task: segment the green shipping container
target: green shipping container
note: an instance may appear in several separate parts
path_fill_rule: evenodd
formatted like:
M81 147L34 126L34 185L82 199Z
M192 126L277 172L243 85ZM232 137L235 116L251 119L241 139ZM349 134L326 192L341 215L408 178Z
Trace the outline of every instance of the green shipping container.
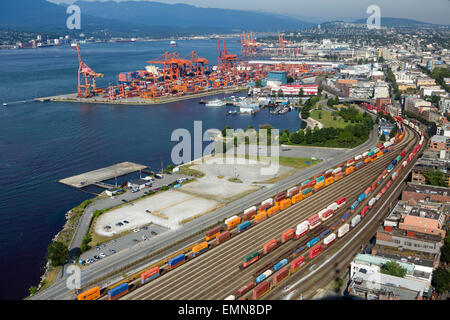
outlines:
M256 250L255 252L253 252L249 254L243 258L243 261L246 263L258 256L259 256L259 254Z
M302 192L303 195L306 195L312 192L314 190L311 188L306 188L308 189L304 189Z

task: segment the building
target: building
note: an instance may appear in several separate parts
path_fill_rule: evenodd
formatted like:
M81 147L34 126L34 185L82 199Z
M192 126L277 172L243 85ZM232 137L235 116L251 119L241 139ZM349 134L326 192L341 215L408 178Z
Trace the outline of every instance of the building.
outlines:
M440 114L437 113L432 110L428 109L424 109L421 114L423 118L430 122L439 122L441 117Z
M442 202L440 203L450 202L450 190L445 187L440 187L425 185L411 183L407 183L406 188L402 191L402 195L401 200L410 202Z
M374 93L373 97L374 99L385 98L389 98L390 96L389 91L389 87L387 83L383 82L376 82L374 89Z
M268 72L267 81L267 86L271 87L276 86L284 85L287 84L287 72L281 71L270 71Z
M450 151L449 141L450 139L447 137L438 135L434 135L434 136L430 138L428 146L428 150L433 151L439 152L443 150L448 151Z
M432 106L431 102L415 97L411 96L409 96L405 98L405 111L407 111L413 113L417 115L421 115L424 110L430 110Z
M445 179L448 183L448 187L450 187L450 163L444 160L434 159L427 159L421 158L411 170L412 175L411 182L419 184L426 184L426 179L424 173L432 169L436 170L440 170L444 172Z
M302 90L304 95L311 96L317 95L318 93L319 86L316 84L310 85L306 85L294 84L292 85L288 85L272 86L271 90L273 94L277 94L281 89L282 91L284 96L298 96L301 90Z
M376 98L376 107L379 108L384 108L386 106L391 104L391 99L387 97L388 98Z
M445 114L450 112L450 98L446 97L447 98L441 98L439 104L439 108L440 112L444 113Z
M141 190L147 186L147 185L151 185L151 182L148 181L143 179L138 179L130 181L129 181L127 185L128 187L133 189L137 188L140 190Z
M123 191L124 190L120 189L110 188L112 189L107 189L105 192L107 196L111 197L118 194L119 193Z

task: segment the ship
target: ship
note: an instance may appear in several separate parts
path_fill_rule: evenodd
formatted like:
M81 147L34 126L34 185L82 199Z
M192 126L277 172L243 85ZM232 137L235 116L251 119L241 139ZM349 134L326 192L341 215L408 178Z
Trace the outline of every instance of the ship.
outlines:
M217 100L213 100L206 102L205 106L210 107L219 107L227 105L225 104L227 103L219 99L215 99Z
M170 41L170 45L174 47L177 47L177 45L176 41L172 41L174 40Z

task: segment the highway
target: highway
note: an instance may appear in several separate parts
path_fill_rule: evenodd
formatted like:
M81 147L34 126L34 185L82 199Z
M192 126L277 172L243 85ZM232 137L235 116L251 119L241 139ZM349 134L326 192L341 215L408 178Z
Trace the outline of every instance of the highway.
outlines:
M245 255L255 250L260 250L265 243L272 239L280 237L281 233L303 221L343 196L347 196L347 203L345 207L337 210L333 218L322 224L330 225L346 212L352 203L381 173L403 149L416 143L418 139L411 131L407 130L404 139L394 147L394 151L386 154L378 160L362 168L350 175L336 182L308 198L244 232L217 247L182 265L125 296L123 299L157 299L182 300L189 299L223 299L228 296L236 293L237 289L254 278L254 273L270 262L277 261L279 256L288 250L298 246L301 240L287 242L281 247L265 256L256 263L241 271L239 267ZM347 159L350 155L344 155Z
M275 195L280 191L285 190L312 176L325 171L330 168L336 166L351 157L362 153L375 146L378 140L377 125L375 125L368 141L358 147L344 151L336 157L327 159L316 165L303 170L279 182L248 195L212 212L212 213L185 224L182 230L166 232L153 238L153 241L136 245L112 255L83 268L81 273L83 290L95 285L107 286L122 278L121 274L127 270L131 272L138 268L150 265L157 260L176 252L180 249L202 238L204 231L215 225L217 221L241 212L245 209ZM66 274L48 288L29 298L41 300L56 299L60 300L76 299L73 291L66 289ZM178 243L177 245L159 254L158 250L164 250L170 243ZM107 276L112 279L105 280ZM129 269L124 270L128 265ZM115 273L116 277L112 277Z

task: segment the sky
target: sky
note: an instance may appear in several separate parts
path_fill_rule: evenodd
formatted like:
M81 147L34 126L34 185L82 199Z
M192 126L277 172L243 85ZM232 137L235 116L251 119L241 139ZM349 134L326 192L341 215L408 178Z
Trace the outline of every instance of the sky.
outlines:
M295 17L306 21L318 23L328 21L339 20L350 21L361 18L365 18L369 16L366 12L369 5L378 5L381 10L381 16L412 19L427 22L441 24L450 24L450 0L342 0L159 0L156 2L170 3L168 4L183 3L203 7L260 11L283 14ZM73 0L48 0L55 3L71 3L76 2ZM94 0L83 0L86 1L96 1Z

